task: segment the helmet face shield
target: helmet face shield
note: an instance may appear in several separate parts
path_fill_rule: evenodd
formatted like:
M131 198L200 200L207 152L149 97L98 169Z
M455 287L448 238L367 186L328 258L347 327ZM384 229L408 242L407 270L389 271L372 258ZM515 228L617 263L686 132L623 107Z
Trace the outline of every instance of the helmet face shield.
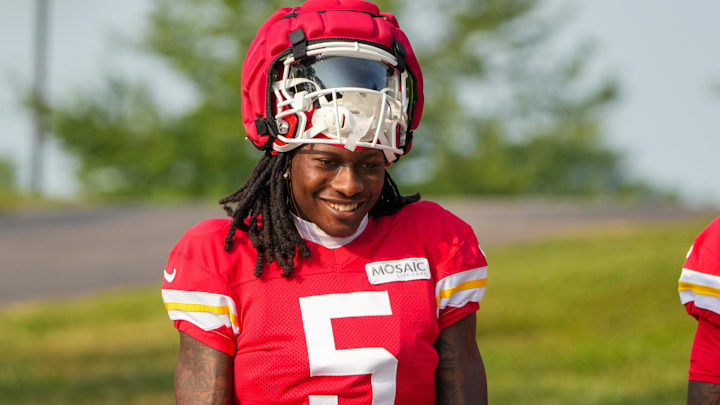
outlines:
M398 89L398 77L394 68L384 63L372 60L338 56L316 57L304 58L290 66L289 78L306 78L316 84L318 88L313 88L307 84L301 84L299 91L304 90L310 92L323 89L347 87L361 88L379 91L386 89Z
M274 149L285 152L305 143L322 143L335 144L354 151L357 147L382 149L388 161L393 161L402 153L409 121L408 114L412 84L406 72L401 73L396 67L397 63L393 55L373 46L347 42L317 44L310 47L307 57L296 62L291 55L280 62L278 78L272 85L276 107L274 117L279 127L289 128L286 133L277 135L282 144L275 144Z

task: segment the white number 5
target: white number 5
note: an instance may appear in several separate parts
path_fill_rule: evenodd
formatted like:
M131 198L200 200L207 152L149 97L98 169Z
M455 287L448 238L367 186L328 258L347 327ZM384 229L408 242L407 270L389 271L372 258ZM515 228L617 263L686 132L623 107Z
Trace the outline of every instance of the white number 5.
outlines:
M387 349L377 347L336 350L331 322L332 318L367 316L380 316L392 314L387 290L377 292L361 292L323 295L300 298L300 306L307 345L311 376L341 376L371 374L372 405L392 405L395 399L397 360ZM309 395L309 405L338 405L338 397L332 395Z

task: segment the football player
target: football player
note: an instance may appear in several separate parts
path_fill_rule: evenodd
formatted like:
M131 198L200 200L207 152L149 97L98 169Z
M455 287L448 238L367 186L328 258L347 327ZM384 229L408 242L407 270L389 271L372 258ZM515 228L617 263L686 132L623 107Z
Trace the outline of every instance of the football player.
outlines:
M264 154L244 186L221 201L231 219L205 220L187 231L172 250L165 271L162 294L168 314L181 335L175 379L175 392L178 404L219 404L402 405L487 403L486 374L476 342L476 310L486 288L487 262L470 226L435 203L419 201L419 195L402 196L385 168L411 150L412 131L418 126L423 108L423 76L410 43L392 14L380 12L375 4L358 0L308 0L300 7L280 9L261 26L245 57L242 74L242 113L247 136Z
M697 319L698 323L690 358L689 379L687 405L720 405L720 216L695 238L684 265L679 282L679 290L681 301L685 306L688 313Z

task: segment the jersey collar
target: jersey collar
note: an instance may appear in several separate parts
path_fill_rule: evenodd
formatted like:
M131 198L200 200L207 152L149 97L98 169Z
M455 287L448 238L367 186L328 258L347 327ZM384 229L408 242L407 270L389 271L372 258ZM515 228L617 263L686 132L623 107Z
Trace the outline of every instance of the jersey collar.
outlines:
M348 244L360 236L367 226L368 224L368 215L366 214L362 220L355 233L346 237L334 237L327 234L313 223L302 219L291 213L296 227L301 237L306 240L316 243L330 249L336 249Z

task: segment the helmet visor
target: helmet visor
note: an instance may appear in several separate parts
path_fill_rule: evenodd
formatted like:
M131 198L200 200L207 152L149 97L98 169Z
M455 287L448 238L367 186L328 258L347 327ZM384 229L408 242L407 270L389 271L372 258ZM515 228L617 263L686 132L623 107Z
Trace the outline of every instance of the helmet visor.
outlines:
M398 90L398 75L393 67L384 63L367 59L341 56L326 56L324 57L311 57L303 59L290 66L289 78L305 78L315 83L317 88L308 83L299 84L295 89L287 89L293 91L305 91L312 92L325 89L349 87L356 88L361 88L379 91L385 89Z

